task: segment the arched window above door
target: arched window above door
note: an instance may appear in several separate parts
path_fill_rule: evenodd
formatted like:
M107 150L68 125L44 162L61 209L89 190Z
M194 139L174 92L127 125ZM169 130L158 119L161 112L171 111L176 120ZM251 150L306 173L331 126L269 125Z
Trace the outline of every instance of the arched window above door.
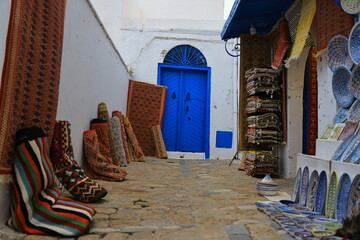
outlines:
M165 57L163 63L168 64L184 66L205 67L207 66L207 62L205 56L197 49L189 45L181 45L176 47L175 47L168 52Z

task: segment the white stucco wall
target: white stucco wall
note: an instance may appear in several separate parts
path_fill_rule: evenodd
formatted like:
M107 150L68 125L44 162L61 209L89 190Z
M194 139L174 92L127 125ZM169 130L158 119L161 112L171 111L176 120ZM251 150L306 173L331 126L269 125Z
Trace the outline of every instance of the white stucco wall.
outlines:
M326 128L328 124L333 124L333 119L337 111L337 104L333 94L332 87L332 80L333 72L329 68L327 64L326 57L326 51L321 54L321 55L318 59L317 63L318 81L318 136L320 136Z
M68 120L72 125L72 132L71 136L76 160L82 165L82 151L83 131L88 130L91 119L96 118L98 103L102 102L106 102L110 115L113 110L118 110L125 112L126 106L128 83L129 75L124 64L108 38L104 30L95 16L87 0L68 0L66 12L61 73L59 100L57 115L57 120Z
M0 74L2 73L4 58L6 42L6 38L7 34L8 26L10 11L11 4L11 0L1 0L0 3ZM10 215L10 193L9 195L10 188L10 184L4 183L0 183L0 209L2 209L2 211L0 211L0 228L6 222ZM0 78L0 87L1 85L1 76Z
M287 129L287 144L281 147L281 172L284 177L288 178L295 177L296 173L296 165L297 153L302 153L303 119L303 95L304 81L305 67L309 50L311 48L307 47L303 51L299 59L291 61L290 67L288 68L287 77L287 112L288 116Z

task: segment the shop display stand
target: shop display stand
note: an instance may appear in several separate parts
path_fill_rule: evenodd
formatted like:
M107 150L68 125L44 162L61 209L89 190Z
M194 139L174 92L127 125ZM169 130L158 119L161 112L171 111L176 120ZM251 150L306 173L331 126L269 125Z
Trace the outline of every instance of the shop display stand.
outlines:
M264 71L264 75L258 74L260 77L253 78L251 76L247 78L247 96L246 115L247 121L246 136L246 140L249 146L252 151L247 152L244 162L245 171L252 176L262 176L266 174L270 174L274 177L279 177L279 172L280 168L279 163L279 145L282 139L281 126L281 90L280 71L275 71L271 69L267 70L273 73L266 73L267 69L263 68L258 71ZM253 71L257 69L253 67ZM246 76L250 76L248 72Z

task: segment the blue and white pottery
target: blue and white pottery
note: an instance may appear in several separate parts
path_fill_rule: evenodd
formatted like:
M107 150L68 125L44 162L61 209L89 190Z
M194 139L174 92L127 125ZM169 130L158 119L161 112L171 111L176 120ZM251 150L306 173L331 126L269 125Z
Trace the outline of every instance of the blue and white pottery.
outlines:
M345 138L339 146L334 153L332 157L332 160L340 160L341 157L344 152L351 142L355 136L355 133L350 134L347 138Z
M336 207L335 216L338 221L342 223L345 218L346 218L347 214L347 209L348 201L351 185L351 181L350 176L346 173L344 173L341 177L339 183L337 197L337 202Z
M297 202L299 201L299 197L301 181L302 170L300 167L297 172L297 173L294 184L292 194L292 196L291 200Z
M299 204L300 204L305 206L307 197L307 191L309 184L309 168L306 166L303 171L302 173L300 189L299 198Z
M319 180L319 176L317 171L315 169L311 174L308 188L307 197L306 206L312 210L314 210L315 204L316 194Z
M327 175L325 171L322 171L320 174L319 178L319 182L317 190L315 202L315 206L314 211L319 213L322 214L324 209L325 202L327 190Z
M342 35L336 35L329 41L327 49L326 58L329 68L334 72L338 67L343 66L348 68L349 69L352 67L353 63L350 57L349 53L348 42L348 38Z
M350 33L349 38L348 46L348 50L350 57L355 64L359 64L360 62L360 22L357 22L353 27Z
M347 108L351 106L355 100L355 98L350 88L351 83L350 78L351 80L351 71L346 67L340 66L335 70L333 75L332 78L332 88L333 94L338 104L342 107Z
M349 114L349 110L350 109L346 108L341 107L336 114L333 119L333 124L340 123L344 123L348 118Z

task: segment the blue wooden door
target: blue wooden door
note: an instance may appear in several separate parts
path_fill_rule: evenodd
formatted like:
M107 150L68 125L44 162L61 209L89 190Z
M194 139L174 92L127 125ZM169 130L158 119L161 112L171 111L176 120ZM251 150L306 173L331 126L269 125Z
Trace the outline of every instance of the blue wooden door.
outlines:
M208 72L207 71L177 68L168 68L162 67L160 74L160 84L168 87L167 94L166 105L163 123L162 132L167 151L201 152L205 152L206 130L206 102Z

